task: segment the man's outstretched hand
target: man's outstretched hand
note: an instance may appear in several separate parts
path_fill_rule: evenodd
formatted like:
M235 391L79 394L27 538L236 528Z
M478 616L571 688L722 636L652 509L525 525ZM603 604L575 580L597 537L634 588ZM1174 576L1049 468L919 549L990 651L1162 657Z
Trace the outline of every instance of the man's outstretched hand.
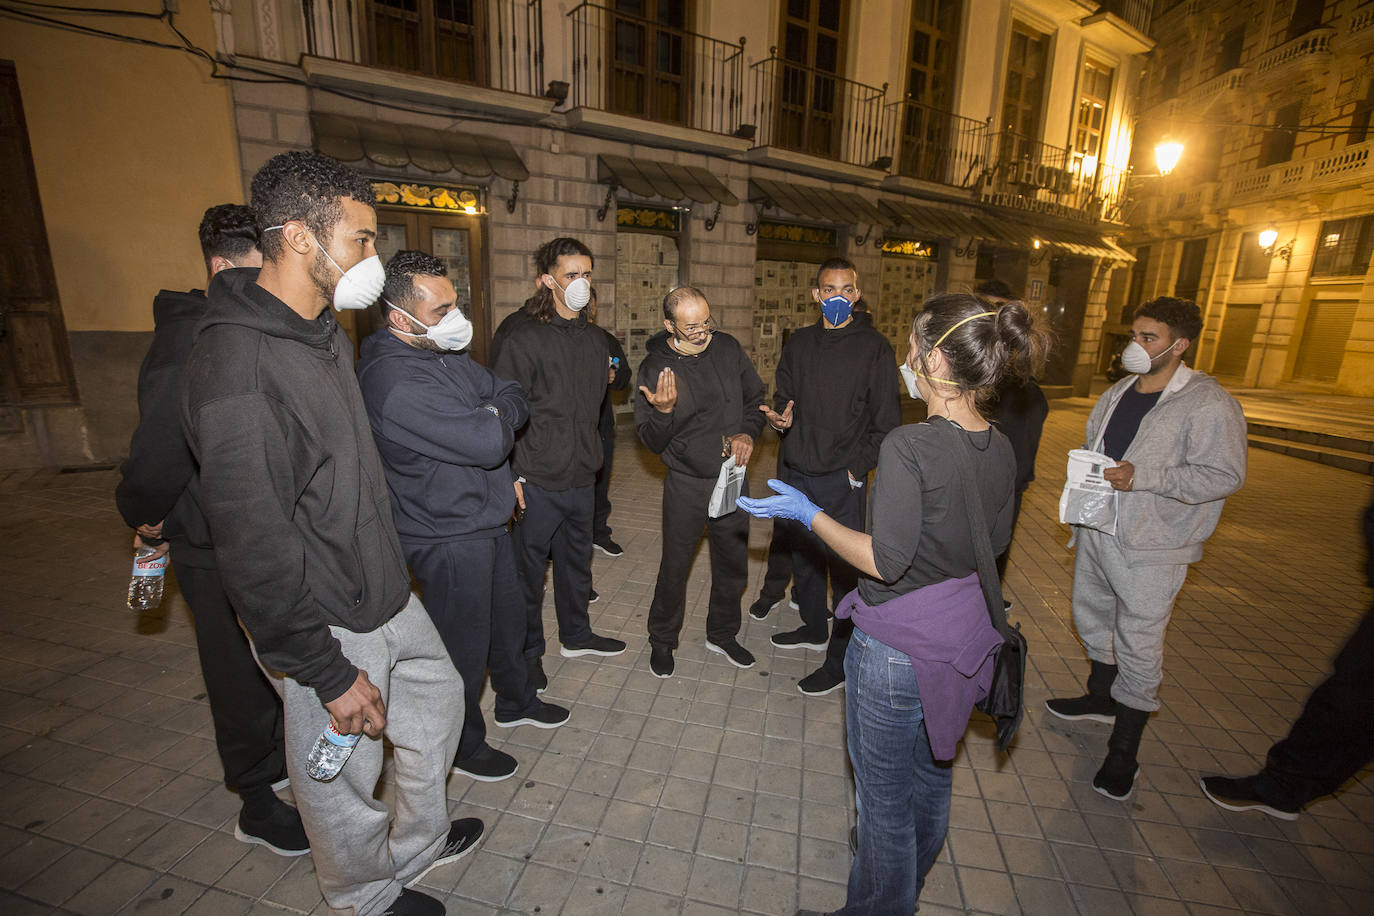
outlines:
M760 409L765 415L770 425L777 431L789 429L793 422L794 400L789 400L782 413L778 413L766 404L760 405Z

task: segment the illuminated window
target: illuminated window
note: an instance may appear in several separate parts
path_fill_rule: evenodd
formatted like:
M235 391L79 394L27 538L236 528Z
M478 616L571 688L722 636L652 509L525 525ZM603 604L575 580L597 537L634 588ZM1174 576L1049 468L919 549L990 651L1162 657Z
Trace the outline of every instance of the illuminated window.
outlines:
M1082 176L1089 181L1095 173L1101 154L1106 115L1113 77L1113 70L1090 62L1085 62L1080 79L1079 103L1074 138L1075 158L1081 160Z
M1313 257L1312 276L1361 276L1366 273L1374 250L1374 213L1363 216L1324 222L1318 236L1320 240Z

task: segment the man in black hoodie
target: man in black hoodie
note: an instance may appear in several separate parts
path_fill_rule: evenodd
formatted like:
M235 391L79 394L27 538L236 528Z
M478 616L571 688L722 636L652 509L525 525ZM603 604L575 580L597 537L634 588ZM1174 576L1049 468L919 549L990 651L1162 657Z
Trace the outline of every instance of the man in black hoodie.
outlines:
M855 529L864 530L867 474L876 466L879 448L885 435L900 423L899 380L894 349L869 321L856 320L852 306L860 297L857 271L851 262L837 257L821 264L812 293L823 313L818 323L796 331L784 346L776 374L774 408L762 407L772 427L786 438L783 481L799 489L828 514ZM832 636L828 621L837 602L857 585L857 570L841 559L803 525L785 521L792 528L793 562L802 627L772 636L772 644L783 649L828 649L822 668L799 680L798 689L806 695L824 695L844 684L844 658L853 624L837 619Z
M116 504L140 543L165 540L180 591L192 612L198 651L226 785L243 800L234 835L243 841L261 844L281 855L302 855L310 849L298 812L275 797L271 785L286 773L281 702L258 667L219 578L204 516L188 488L196 468L182 431L179 410L183 374L191 349L194 329L206 310L205 292L161 290L154 301L155 334L139 374L140 423L134 433L116 492ZM261 266L257 227L252 210L242 205L224 204L206 210L198 231L208 279L227 269Z
M328 307L362 309L377 299L385 277L375 250L374 192L365 179L326 156L300 150L272 157L252 180L252 202L261 232L262 270L227 271L215 280L186 370L182 422L200 469L195 493L207 517L226 591L284 702L288 772L312 849L316 876L328 907L358 914L442 914L441 902L407 888L434 867L469 852L483 831L480 819L448 819L445 782L457 747L463 712L463 686L429 617L413 595L391 513L382 469L350 358L352 347ZM362 736L335 777L323 782L307 775L307 761L318 742L347 743L336 736ZM383 762L382 734L395 746L395 815L374 797Z
M515 551L507 526L516 504L508 460L517 430L528 420L528 405L518 384L499 379L465 352L473 332L442 260L418 251L401 251L388 262L383 297L388 323L363 342L357 373L375 439L385 468L395 523L407 561L423 589L424 603L464 683L466 710L454 770L482 781L499 781L516 773L516 758L489 745L479 699L488 666L496 696L494 715L497 726L555 728L568 720L568 710L538 700L523 658L526 621Z
M527 614L525 657L535 684L544 679L540 662L545 648L542 617L543 586L546 563L552 553L555 602L562 656L617 655L626 650L625 642L593 633L589 618L594 482L603 457L598 428L601 404L606 392L610 352L603 333L589 324L584 310L590 301L593 260L590 250L578 240L564 237L551 240L535 252L540 288L524 305L527 318L502 322L511 326L491 367L497 376L517 382L527 395L531 420L516 440L512 465L517 477L516 497L525 514L518 527L520 560Z
M737 641L741 620L740 600L747 582L749 515L735 509L717 518L708 518L708 508L724 457L732 456L737 467L746 466L763 425L764 386L747 354L732 335L715 330L707 300L698 289L684 286L671 291L663 300L664 330L651 338L638 373L640 398L635 401L636 428L643 443L661 457L667 468L663 486L661 562L648 618L652 673L661 678L671 677L685 612L687 579L704 527L708 534L712 585L708 607L706 647L741 668L753 667L756 658Z

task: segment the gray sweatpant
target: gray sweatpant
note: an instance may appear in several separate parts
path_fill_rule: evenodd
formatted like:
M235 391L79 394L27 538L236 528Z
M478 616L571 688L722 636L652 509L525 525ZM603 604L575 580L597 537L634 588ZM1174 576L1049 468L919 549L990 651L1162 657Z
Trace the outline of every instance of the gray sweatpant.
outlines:
M1187 565L1128 566L1128 551L1121 547L1118 538L1093 529L1079 528L1072 600L1075 627L1091 659L1120 668L1111 691L1114 700L1134 709L1153 711L1159 708L1157 693L1161 680L1165 633L1175 598L1186 577Z
M267 672L284 701L286 759L291 788L311 844L313 860L321 890L331 913L359 916L383 912L409 882L434 860L450 829L445 785L458 743L464 711L463 684L419 598L412 594L408 604L386 624L369 634L331 627L346 657L379 689L386 707L387 724L383 732L394 748L395 802L394 822L386 805L373 797L383 764L382 740L362 737L336 779L318 782L307 775L306 759L330 718L314 690L276 672Z

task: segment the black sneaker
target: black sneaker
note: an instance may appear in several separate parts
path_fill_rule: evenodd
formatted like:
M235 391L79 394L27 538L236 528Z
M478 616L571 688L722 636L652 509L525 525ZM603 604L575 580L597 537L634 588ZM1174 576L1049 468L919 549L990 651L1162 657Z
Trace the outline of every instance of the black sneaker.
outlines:
M599 600L599 595L597 591L593 587L589 592L588 604L595 603Z
M810 696L822 696L844 687L845 681L844 676L837 676L827 669L823 667L799 680L798 688L801 693Z
M1070 720L1086 720L1112 724L1116 719L1116 702L1109 696L1101 696L1087 694L1079 697L1069 698L1054 698L1046 700L1045 705L1048 711L1061 719Z
M608 536L598 540L594 540L593 547L609 557L620 557L624 552L622 547Z
M806 649L818 651L824 651L827 646L827 642L824 638L818 641L809 635L806 627L802 626L794 630L775 634L771 637L770 641L775 647L787 649Z
M437 868L459 860L472 851L484 833L484 824L479 818L461 818L452 821L447 837L433 862L407 883L408 887L418 883L430 872Z
M1298 819L1300 809L1280 807L1265 801L1254 788L1255 777L1232 778L1223 776L1211 776L1200 779L1200 785L1205 795L1218 806L1227 810L1240 812L1254 810L1285 821L1294 821Z
M245 843L262 845L278 855L289 857L301 856L310 852L310 844L297 810L273 797L275 804L267 816L259 818L250 817L246 809L241 810L234 832L235 838Z
M672 676L675 669L675 663L672 649L666 647L654 646L651 649L650 665L651 671L658 678L668 678Z
M718 644L710 640L706 640L706 647L709 651L724 655L731 663L737 667L745 669L753 667L756 662L755 656L733 639L729 639Z
M541 694L547 689L549 682L542 666L542 658L526 658L527 674L527 679L534 687L537 694Z
M426 894L406 888L402 892L384 911L383 916L445 916L446 908L442 902Z
M749 608L748 613L755 619L761 620L766 619L771 612L777 605L781 603L781 599L761 595Z
M1064 696L1058 699L1047 699L1043 706L1059 717L1070 721L1085 720L1092 722L1105 722L1109 725L1116 720L1116 701L1108 696L1095 696L1090 693L1082 696Z
M592 634L587 640L581 643L570 645L562 645L560 651L563 657L571 658L588 655L595 655L608 657L618 655L626 651L626 643L616 639Z
M1092 788L1100 794L1118 801L1124 801L1130 798L1133 791L1135 777L1139 769L1136 760L1116 751L1109 751L1104 763L1093 778Z
M1004 599L1003 603L1003 607L1004 613L1008 613L1013 607L1013 602Z
M553 729L565 724L570 716L569 710L536 699L530 708L510 719L504 719L498 714L494 716L495 724L501 727L511 728L523 725L530 725L544 729Z
M513 756L484 744L483 747L467 757L455 760L451 772L471 777L479 782L495 782L503 780L515 774L518 769L518 763Z

